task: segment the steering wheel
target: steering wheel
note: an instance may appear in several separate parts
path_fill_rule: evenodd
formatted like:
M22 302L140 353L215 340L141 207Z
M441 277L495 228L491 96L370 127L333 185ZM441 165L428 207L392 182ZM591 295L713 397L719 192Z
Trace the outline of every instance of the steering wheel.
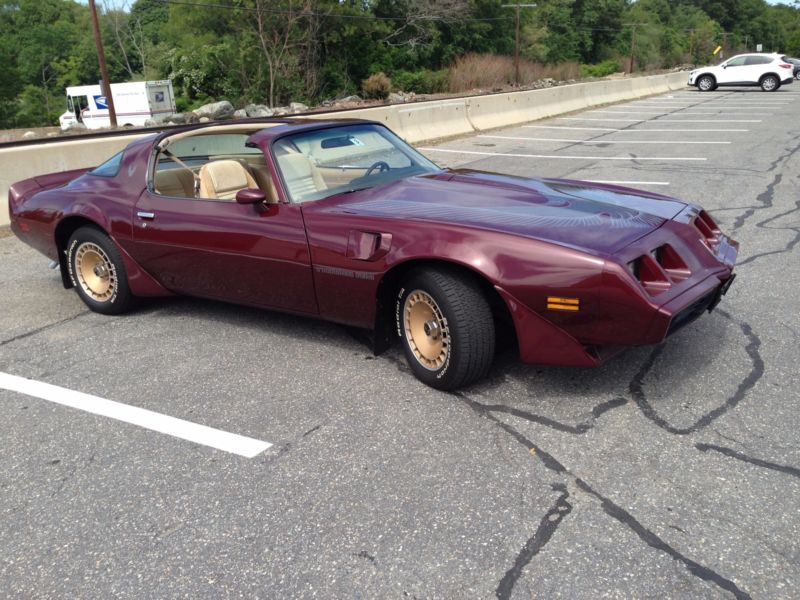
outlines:
M370 176L376 169L379 172L387 172L391 169L387 162L381 161L377 161L368 168L364 176L365 177Z

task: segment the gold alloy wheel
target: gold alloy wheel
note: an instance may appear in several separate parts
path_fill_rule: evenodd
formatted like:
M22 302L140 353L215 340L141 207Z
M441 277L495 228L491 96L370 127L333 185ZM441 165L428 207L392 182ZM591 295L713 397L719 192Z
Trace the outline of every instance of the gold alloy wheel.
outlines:
M424 367L432 371L438 370L446 363L450 349L450 340L448 324L438 305L429 294L421 290L414 290L407 297L403 306L405 336L414 355L419 363Z
M79 284L84 292L93 300L100 302L105 302L114 295L117 287L116 269L103 249L95 243L89 242L83 242L77 249L75 253L75 268Z

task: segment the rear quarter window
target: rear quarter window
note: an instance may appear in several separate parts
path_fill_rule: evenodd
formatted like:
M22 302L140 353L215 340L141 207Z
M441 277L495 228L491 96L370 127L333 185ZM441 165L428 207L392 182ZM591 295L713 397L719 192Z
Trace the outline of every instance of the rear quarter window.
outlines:
M118 174L124 152L120 152L88 173L92 175L106 177L114 177Z

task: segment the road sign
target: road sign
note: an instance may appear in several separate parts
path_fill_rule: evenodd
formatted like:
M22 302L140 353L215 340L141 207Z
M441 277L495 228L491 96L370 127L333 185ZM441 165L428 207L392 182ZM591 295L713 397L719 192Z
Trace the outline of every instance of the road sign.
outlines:
M717 55L720 51L722 48L722 46L717 46L713 52L713 55Z

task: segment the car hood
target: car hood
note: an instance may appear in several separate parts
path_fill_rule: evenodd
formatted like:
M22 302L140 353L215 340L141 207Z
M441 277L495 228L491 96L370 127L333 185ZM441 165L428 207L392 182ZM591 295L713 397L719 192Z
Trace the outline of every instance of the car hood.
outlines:
M533 238L579 249L602 253L613 253L654 230L684 210L687 204L664 196L615 186L560 179L534 179L467 170L456 170L430 175L407 178L387 185L348 194L324 209L384 218L427 221L480 228Z

